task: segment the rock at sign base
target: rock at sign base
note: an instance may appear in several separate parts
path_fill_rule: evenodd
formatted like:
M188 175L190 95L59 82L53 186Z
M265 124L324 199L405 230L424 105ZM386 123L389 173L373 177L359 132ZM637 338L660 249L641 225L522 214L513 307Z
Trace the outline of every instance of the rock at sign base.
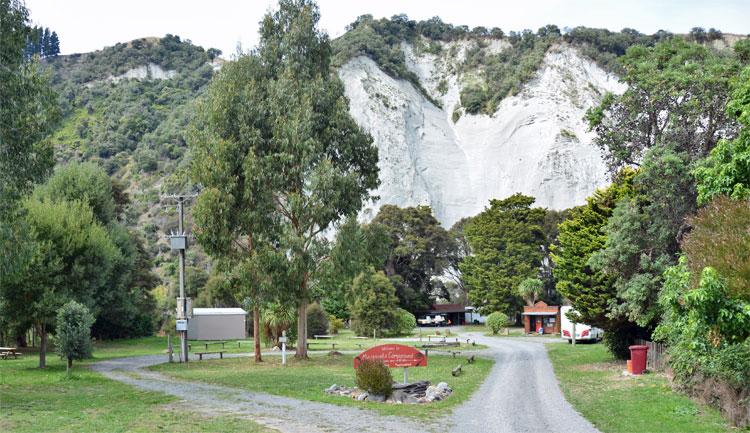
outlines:
M453 391L451 389L446 382L441 382L437 384L436 387L439 391L443 393L449 392Z
M332 386L325 390L327 391L324 392L329 393L336 393L334 392L338 391L338 386L337 384L333 384Z
M429 386L426 391L425 394L425 398L429 401L442 400L442 393L437 387L433 386Z
M368 401L379 402L384 402L386 399L387 398L383 395L371 394L373 395L369 395L367 399Z
M358 395L356 398L359 401L363 401L367 399L368 397L368 393L366 392L363 393Z
M390 399L394 401L395 402L403 402L404 399L408 396L407 392L406 392L402 390L393 390Z

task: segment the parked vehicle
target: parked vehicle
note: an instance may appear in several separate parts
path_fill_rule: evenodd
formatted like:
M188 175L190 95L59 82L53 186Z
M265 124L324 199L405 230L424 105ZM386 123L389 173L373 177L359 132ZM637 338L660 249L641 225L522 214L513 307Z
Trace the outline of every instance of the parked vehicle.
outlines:
M575 338L576 342L581 341L592 341L594 342L603 340L604 330L582 323L575 323ZM572 342L573 336L573 323L567 318L567 313L574 309L570 306L563 306L561 309L561 337L568 340L569 343Z
M425 318L418 319L417 323L421 326L440 326L445 324L445 318L441 315L436 315L431 318L428 314Z

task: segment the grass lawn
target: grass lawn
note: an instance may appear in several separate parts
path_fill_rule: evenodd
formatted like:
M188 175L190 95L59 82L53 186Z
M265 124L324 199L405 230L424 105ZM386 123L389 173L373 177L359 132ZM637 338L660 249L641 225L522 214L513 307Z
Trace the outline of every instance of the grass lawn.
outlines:
M194 381L201 381L296 398L347 406L365 407L376 410L383 414L406 416L426 419L446 414L447 410L465 401L482 382L492 366L493 361L478 357L472 365L467 364L465 357L455 358L448 356L429 356L427 367L409 369L409 381L430 380L434 385L445 380L453 390L453 394L444 401L421 405L405 405L359 402L345 397L327 395L323 391L333 384L355 386L353 356L312 355L309 360L301 361L290 357L287 367L282 367L280 357L266 356L262 364L256 364L250 359L229 359L192 362L187 365L175 364L162 364L151 368L155 370L179 378ZM463 373L458 377L451 377L451 370L458 364L464 364ZM402 369L392 369L394 379L398 381L403 379Z
M143 391L108 379L86 368L80 363L75 363L73 377L66 380L64 363L53 353L47 355L48 368L44 370L37 369L38 359L35 353L28 353L18 360L0 360L0 432L93 432L240 432L267 433L273 431L248 420L223 416L208 418L179 409L177 399L163 394ZM155 337L113 343L99 343L98 359L149 353L155 353L153 349L163 347Z
M489 328L485 325L465 325L461 326L462 332L478 332L490 337L529 337L527 338L535 337L542 338L559 337L559 334L540 334L536 333L526 334L524 328L521 326L511 326L503 329L497 334L492 334Z
M680 433L706 433L732 431L717 410L695 403L687 397L672 391L667 378L662 374L648 374L632 377L621 376L626 367L624 361L615 361L603 344L579 344L574 347L566 344L547 344L547 349L562 390L569 402L586 418L604 433L635 433L639 432Z
M167 337L152 336L138 338L121 340L101 341L96 342L94 346L94 359L85 362L94 362L98 360L121 357L166 353L167 343ZM253 339L227 341L224 349L219 345L208 345L208 351L224 350L229 353L245 353L253 351ZM205 351L204 341L189 340L191 346L190 353ZM176 359L179 355L179 337L172 337L173 348Z
M329 339L320 339L308 338L309 350L323 350L328 351L332 350L334 343L336 351L357 350L365 350L374 346L383 344L394 343L414 346L419 347L424 344L429 344L428 339L428 335L435 335L435 331L439 331L441 335L445 335L445 328L419 328L409 337L403 338L418 338L422 337L422 341L398 341L398 339L381 338L377 339L356 337L354 333L350 330L340 330L338 334ZM459 338L460 347L449 347L444 350L448 351L451 350L468 351L484 349L486 346L477 344L473 345L466 344L466 340ZM455 342L458 335L454 332L446 336L446 340L450 342Z

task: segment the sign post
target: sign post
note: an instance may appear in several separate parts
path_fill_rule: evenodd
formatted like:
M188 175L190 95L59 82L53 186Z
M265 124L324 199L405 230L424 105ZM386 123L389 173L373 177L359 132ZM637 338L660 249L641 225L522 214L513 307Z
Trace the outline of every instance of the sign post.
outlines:
M286 335L286 331L284 330L281 337L279 337L279 340L281 344L282 356L282 365L285 366L286 364L286 343L288 339Z
M415 348L411 346L396 344L386 344L373 347L363 352L354 358L354 369L358 368L361 362L368 360L381 360L388 368L404 368L404 384L408 383L408 369L411 367L418 367L427 366L427 356Z

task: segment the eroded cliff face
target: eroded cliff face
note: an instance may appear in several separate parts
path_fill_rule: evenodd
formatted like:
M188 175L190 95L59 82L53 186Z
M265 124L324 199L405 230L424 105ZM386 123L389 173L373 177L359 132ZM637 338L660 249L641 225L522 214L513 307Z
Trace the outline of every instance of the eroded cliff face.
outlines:
M403 44L409 68L419 76L421 84L443 106L438 108L408 81L394 78L383 72L373 60L363 56L354 58L340 68L339 73L350 101L350 111L355 120L371 133L380 152L381 187L374 193L381 199L362 214L365 219L373 218L381 204L394 204L399 206L430 205L438 219L446 228L462 217L475 215L485 207L491 198L504 198L518 192L536 197L538 205L555 209L563 209L582 204L594 189L607 183L606 168L599 149L592 144L593 137L582 120L586 110L597 103L606 91L621 93L625 88L612 76L568 46L557 46L550 49L534 79L517 95L504 99L493 116L465 114L460 107L459 94L464 83L477 77L459 68L470 42L446 44L438 55L416 52L411 45ZM485 48L496 53L505 48L501 40Z

